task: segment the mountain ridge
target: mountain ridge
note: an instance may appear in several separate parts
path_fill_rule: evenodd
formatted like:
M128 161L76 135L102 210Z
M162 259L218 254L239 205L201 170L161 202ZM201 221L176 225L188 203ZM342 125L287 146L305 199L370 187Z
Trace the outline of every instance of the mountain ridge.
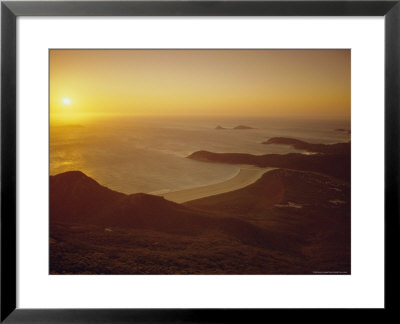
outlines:
M266 232L254 225L235 217L216 217L211 213L196 210L189 207L166 200L162 197L143 193L137 193L128 195L114 191L100 184L80 171L72 171L50 176L50 223L74 223L100 225L107 227L117 226L122 227L130 227L138 229L147 229L170 233L175 233L187 235L198 235L204 232L217 230L238 238L250 244L267 244L271 241Z

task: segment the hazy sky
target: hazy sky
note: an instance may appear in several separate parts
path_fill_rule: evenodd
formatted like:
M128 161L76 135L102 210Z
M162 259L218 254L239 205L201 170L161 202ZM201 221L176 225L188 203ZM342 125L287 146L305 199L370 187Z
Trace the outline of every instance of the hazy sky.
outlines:
M249 115L343 118L350 119L350 50L50 50L50 111L52 120L76 120L98 115Z

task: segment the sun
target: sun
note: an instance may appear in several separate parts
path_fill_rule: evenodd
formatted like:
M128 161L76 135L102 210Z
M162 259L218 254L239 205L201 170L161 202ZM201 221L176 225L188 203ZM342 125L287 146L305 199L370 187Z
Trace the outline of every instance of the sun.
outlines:
M63 104L68 105L72 104L71 103L71 100L68 98L63 98L62 100Z

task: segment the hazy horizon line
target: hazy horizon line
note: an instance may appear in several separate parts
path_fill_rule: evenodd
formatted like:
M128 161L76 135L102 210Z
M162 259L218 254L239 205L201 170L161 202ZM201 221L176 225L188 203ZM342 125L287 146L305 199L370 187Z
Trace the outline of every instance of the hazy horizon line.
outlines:
M127 114L119 113L121 114L109 113L102 113L80 114L79 113L73 115L72 119L81 117L82 119L93 118L111 118L130 117L134 118L139 117L152 117L150 118L158 117L162 118L166 117L175 118L270 118L291 119L314 120L336 120L351 121L351 117L334 115L335 116L320 115L316 115L312 116L308 115L281 115L259 114L192 114L136 114ZM51 122L61 123L64 121L56 121L56 117L61 116L64 114L50 114L49 118Z

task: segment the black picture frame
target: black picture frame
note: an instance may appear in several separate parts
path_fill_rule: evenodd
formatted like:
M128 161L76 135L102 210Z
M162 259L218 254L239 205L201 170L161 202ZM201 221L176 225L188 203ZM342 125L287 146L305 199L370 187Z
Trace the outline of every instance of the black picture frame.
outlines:
M400 102L400 0L385 1L274 1L265 1L93 1L28 1L2 1L1 6L1 318L1 322L10 323L77 323L188 322L192 323L203 322L258 322L272 313L281 316L280 321L285 319L284 310L258 309L110 309L16 309L16 192L17 188L16 177L16 112L16 19L20 16L384 16L385 22L385 305L384 309L363 310L363 315L382 321L382 316L395 312L398 305L399 271L398 263L400 242L399 193L399 162L400 148L399 144ZM313 311L316 316L328 316L344 316L330 310L297 310L296 316L310 316L309 312ZM346 310L347 313L359 310Z

